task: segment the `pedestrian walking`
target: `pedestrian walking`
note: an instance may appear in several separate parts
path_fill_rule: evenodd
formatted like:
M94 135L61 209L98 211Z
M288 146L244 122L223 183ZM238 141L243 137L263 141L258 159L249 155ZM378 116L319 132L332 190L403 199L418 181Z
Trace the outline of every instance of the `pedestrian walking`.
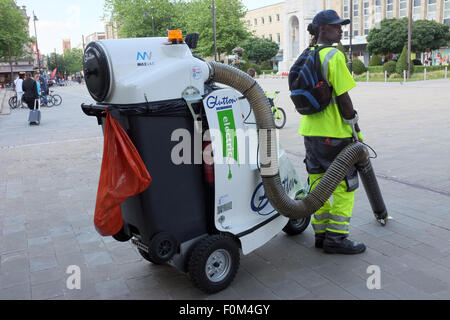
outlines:
M23 82L22 86L24 94L23 95L23 100L27 105L30 110L34 109L35 100L39 98L38 94L36 81L33 78L32 74L28 72L26 75L26 79Z
M317 113L308 115L302 115L299 134L304 136L304 142L306 150L305 162L308 175L308 181L311 191L315 188L326 171L338 154L349 144L353 142L353 132L351 126L345 120L356 119L357 115L348 92L356 85L346 65L344 54L332 46L319 51L321 67L324 76L332 89L332 99L328 106L323 110ZM355 193L359 183L356 169L354 166L334 191L332 203L329 199L312 217L312 224L315 234L315 247L320 248L329 253L356 254L365 251L365 244L349 240L349 225L355 199ZM341 19L334 10L325 10L318 13L314 18L312 23L308 26L308 30L313 37L310 45L329 46L340 41L342 37L342 26L350 23L350 19ZM356 132L361 131L356 123ZM363 138L362 134L358 133L361 142ZM327 70L323 69L325 61L327 65Z
M24 78L23 74L19 74L18 78L14 81L16 94L17 96L17 102L18 106L22 107L23 105L22 99L23 97L23 88L22 86L23 82L23 78Z

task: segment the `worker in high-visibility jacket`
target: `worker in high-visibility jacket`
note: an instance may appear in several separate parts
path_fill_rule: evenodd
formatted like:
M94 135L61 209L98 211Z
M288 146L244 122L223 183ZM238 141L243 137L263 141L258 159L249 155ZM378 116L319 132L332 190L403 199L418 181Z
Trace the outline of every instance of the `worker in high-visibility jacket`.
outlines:
M304 161L308 172L308 179L310 190L314 189L332 162L343 148L352 142L353 130L346 120L353 119L357 116L348 93L356 84L347 67L344 54L337 49L332 47L320 50L320 55L322 75L333 89L331 103L322 111L314 114L302 116L299 134L303 135L306 151L306 157ZM365 252L365 244L348 240L349 226L355 199L355 193L359 183L356 168L353 167L342 182L338 186L332 196L332 203L329 199L314 215L311 222L315 233L315 247L322 248L328 253L355 254ZM340 41L342 37L342 26L350 23L350 19L340 19L337 13L333 10L325 10L318 13L308 27L308 31L313 36L312 45L331 45ZM356 123L355 128L358 134L358 138L362 142L363 138Z

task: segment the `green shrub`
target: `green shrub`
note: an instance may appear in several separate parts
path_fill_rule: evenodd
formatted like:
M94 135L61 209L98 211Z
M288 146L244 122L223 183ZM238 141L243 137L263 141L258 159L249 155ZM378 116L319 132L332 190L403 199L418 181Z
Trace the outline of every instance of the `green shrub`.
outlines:
M387 71L387 74L390 75L395 73L396 71L396 61L392 60L391 60L387 62L383 65L383 72Z
M381 57L375 54L373 54L369 61L369 66L382 66L382 62Z
M406 44L403 48L402 52L398 59L396 66L396 72L401 75L403 75L403 71L408 69L408 52ZM414 71L414 66L415 65L411 64L411 75Z
M267 70L261 69L261 74L276 74L277 72L276 70L272 70L272 69Z
M417 66L418 65L414 66L414 71L417 72L423 73L425 68L426 70L427 68L427 72L432 71L436 71L445 70L445 66L423 66L425 65Z
M272 67L269 61L266 61L262 62L261 66L261 70L268 70L272 69Z
M385 72L383 70L383 66L381 65L379 66L369 66L368 69L370 73L381 73Z
M250 64L249 68L251 68L255 69L256 72L259 76L261 73L261 67L259 65L255 64Z
M403 75L402 75L395 73L393 74L391 74L389 78L392 79L399 79L403 78Z
M352 60L352 72L353 70L354 74L359 75L367 71L367 69L364 64L360 59L356 58Z

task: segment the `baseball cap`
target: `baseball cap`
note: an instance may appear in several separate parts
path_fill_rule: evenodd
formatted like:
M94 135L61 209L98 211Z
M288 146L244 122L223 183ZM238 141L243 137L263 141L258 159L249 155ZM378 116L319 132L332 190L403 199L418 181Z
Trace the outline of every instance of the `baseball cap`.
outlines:
M317 13L312 22L312 24L319 26L335 24L338 24L345 25L350 23L350 19L341 19L335 10L324 10L318 13Z

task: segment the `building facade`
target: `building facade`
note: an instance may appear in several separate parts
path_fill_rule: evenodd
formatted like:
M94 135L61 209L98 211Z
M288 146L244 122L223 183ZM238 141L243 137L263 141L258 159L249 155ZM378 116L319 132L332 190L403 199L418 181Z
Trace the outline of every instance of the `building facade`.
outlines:
M106 39L106 33L104 32L95 32L85 37L85 43L86 45L91 42L93 41L104 40Z
M409 0L287 0L283 2L249 11L245 17L249 30L253 31L257 37L271 38L276 42L280 38L279 42L282 54L279 64L279 69L282 73L287 71L301 52L308 46L310 39L307 27L317 12L326 9L333 9L343 18L352 18L352 52L367 65L369 60L369 55L366 50L367 42L366 38L372 28L377 27L383 19L408 17ZM412 0L413 20L433 20L440 23L450 24L450 0ZM342 27L344 32L342 43L347 48L350 44L350 25ZM282 12L278 21L273 22L273 16Z
M114 20L113 22L106 23L105 26L106 39L119 39L118 32L117 24Z
M71 45L71 40L69 39L62 39L62 43L63 55L66 50L72 51L70 50L72 50Z

